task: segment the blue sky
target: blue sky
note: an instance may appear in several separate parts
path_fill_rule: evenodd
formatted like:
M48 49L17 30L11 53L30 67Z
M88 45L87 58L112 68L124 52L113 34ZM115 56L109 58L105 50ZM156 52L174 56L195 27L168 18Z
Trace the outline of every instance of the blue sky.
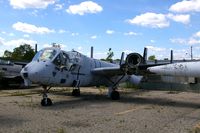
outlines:
M122 51L127 53L134 52L138 52L142 54L144 46L148 48L148 55L155 55L157 59L169 58L170 49L173 49L175 58L178 59L189 58L190 54L190 46L193 46L193 53L195 58L200 58L200 52L198 52L200 48L200 0L175 0L171 1L167 0L120 0L116 1L100 0L87 1L81 0L33 0L29 1L25 0L0 0L0 54L1 56L6 49L12 51L13 49L21 44L26 43L33 45L37 42L39 49L47 47L53 42L61 44L63 50L70 50L74 49L84 54L89 55L90 50L90 46L94 46L94 58L105 58L109 48L112 48L115 55L114 58L119 58Z

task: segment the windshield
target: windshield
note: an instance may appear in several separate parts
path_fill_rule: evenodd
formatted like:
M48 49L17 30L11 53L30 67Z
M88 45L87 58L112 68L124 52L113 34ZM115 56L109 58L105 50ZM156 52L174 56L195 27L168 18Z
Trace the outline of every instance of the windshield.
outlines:
M56 54L57 53L56 50L52 49L45 49L47 50L42 50L40 51L34 56L33 61L40 60L45 61L50 60L54 59L53 58Z

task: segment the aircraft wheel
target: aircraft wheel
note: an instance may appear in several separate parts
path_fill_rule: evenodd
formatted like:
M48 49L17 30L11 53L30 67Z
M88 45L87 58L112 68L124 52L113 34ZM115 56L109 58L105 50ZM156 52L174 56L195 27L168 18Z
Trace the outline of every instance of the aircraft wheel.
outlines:
M50 98L43 98L41 101L41 105L44 106L51 106L52 104L52 102Z
M80 89L74 89L72 92L72 96L80 96Z
M118 91L112 91L111 94L111 99L114 100L119 100L120 99L120 95Z

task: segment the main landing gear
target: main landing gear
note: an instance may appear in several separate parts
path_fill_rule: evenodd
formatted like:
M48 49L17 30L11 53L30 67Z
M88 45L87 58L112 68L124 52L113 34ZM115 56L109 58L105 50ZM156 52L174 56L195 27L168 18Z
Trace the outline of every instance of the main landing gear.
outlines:
M111 82L113 83L112 87L109 88L108 92L108 96L113 100L119 100L120 99L120 95L118 91L117 90L117 86L119 82L123 79L125 75L121 75L123 76L116 81L117 82Z
M119 100L120 99L120 95L118 91L117 90L116 91L117 87L112 87L108 88L108 97L109 97L113 100Z
M43 86L44 91L43 94L43 99L41 101L41 105L44 106L51 106L52 104L52 102L50 98L49 99L47 94L50 88L51 88L50 86L47 90L47 86Z
M114 100L119 100L120 99L120 95L118 91L114 90L111 92L111 99Z
M80 86L79 88L80 84L80 80L74 80L73 84L73 88L74 87L72 92L72 96L76 96L76 97L80 96Z

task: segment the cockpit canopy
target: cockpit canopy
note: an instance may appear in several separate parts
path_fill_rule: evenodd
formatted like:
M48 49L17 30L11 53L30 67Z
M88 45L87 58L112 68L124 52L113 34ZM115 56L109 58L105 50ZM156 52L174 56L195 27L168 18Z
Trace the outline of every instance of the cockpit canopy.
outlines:
M80 60L80 55L81 57L80 53L76 52L65 52L59 49L55 48L46 48L41 50L34 56L33 61L50 61L58 67L61 68L66 68L68 70L73 68L73 69L78 65Z
M34 56L33 61L48 61L53 59L58 52L54 49L45 49L41 50Z

